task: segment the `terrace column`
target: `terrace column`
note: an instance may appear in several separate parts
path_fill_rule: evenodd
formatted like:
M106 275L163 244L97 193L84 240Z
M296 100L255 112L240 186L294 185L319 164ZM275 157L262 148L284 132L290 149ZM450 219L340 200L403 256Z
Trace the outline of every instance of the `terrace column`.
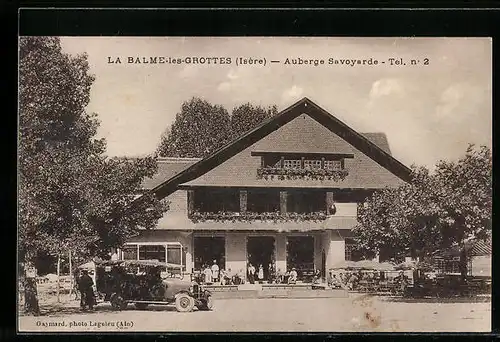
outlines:
M287 270L286 257L286 235L284 234L278 234L277 233L275 242L276 254L276 271L281 270L282 272L286 272Z
M326 265L327 273L330 268L343 261L345 261L345 241L336 230L328 230L324 236L323 245L325 249L326 255Z
M326 193L326 211L327 215L332 215L335 214L331 212L331 207L334 203L334 199L333 192L329 191L327 192Z
M246 241L247 235L245 234L234 232L229 232L226 234L225 243L226 262L225 266L226 270L232 269L231 270L232 273L241 273L246 280L247 256L246 245Z
M247 210L247 200L248 196L247 195L247 191L245 190L240 190L240 212L245 213Z
M287 212L287 198L288 196L287 191L280 191L280 212L283 214Z

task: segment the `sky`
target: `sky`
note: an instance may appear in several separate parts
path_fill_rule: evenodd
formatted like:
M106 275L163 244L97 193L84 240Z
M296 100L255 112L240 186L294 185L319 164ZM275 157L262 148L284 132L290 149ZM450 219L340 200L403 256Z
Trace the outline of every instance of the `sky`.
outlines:
M225 107L230 112L236 106L249 102L255 105L267 106L276 104L281 111L305 96L358 132L386 132L393 156L408 166L414 164L432 167L439 159L454 160L463 155L469 143L492 146L492 44L490 38L409 38L245 37L61 37L62 49L69 54L87 53L91 73L95 75L88 111L97 113L101 123L98 135L107 139L107 153L111 156L139 156L153 153L160 142L162 134L173 122L183 102L195 96ZM149 59L153 57L175 58L198 57L198 63L162 64L128 63L128 57ZM378 65L361 65L329 64L329 60L370 60L378 60ZM200 57L218 57L231 58L231 64L200 64ZM239 57L265 59L265 65L235 65ZM324 64L315 66L310 64L284 64L287 58L291 61L301 59L323 60ZM391 65L389 58L402 59L406 65ZM270 63L277 59L281 63Z

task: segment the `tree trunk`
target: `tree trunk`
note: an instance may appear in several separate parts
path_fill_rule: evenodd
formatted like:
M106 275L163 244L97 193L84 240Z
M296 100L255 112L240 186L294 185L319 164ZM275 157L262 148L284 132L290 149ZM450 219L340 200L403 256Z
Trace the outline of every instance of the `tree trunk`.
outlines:
M467 252L465 246L465 244L462 240L460 252L459 268L462 279L465 280L467 276L467 261L468 263Z
M69 268L70 286L69 295L70 299L73 293L73 290L74 282L72 268L72 253L70 249L68 253L69 263Z
M24 275L23 279L24 293L24 310L26 314L31 314L37 316L40 314L39 304L38 299L36 277L36 269L32 263L26 262L23 267Z
M58 254L57 261L57 290L56 288L57 294L57 301L59 304L60 300L60 260L61 262L60 254Z
M459 243L459 251L460 255L459 260L459 271L461 275L462 280L465 280L467 276L467 253L466 249L465 240L466 235L464 231L465 224L465 220L462 216L458 216L455 220L458 233L457 236Z

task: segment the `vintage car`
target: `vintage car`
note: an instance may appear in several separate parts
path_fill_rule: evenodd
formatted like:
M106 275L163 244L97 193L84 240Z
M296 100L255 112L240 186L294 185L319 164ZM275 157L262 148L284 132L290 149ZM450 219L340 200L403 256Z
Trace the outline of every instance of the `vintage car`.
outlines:
M200 310L211 310L213 306L212 294L201 285L191 280L183 279L182 266L157 261L135 260L101 260L95 262L95 270L94 277L97 302L102 301L109 301L114 309L123 310L127 308L128 304L133 303L137 309L144 309L149 305L157 305L174 304L178 312L190 312L196 307Z
M431 279L423 276L416 279L413 285L408 287L405 292L404 295L408 297L415 297L419 298L426 297L438 297L442 298L451 297L471 297L480 294L486 294L491 293L491 283L486 279L482 279L478 277L468 276L465 278L458 274L439 274Z

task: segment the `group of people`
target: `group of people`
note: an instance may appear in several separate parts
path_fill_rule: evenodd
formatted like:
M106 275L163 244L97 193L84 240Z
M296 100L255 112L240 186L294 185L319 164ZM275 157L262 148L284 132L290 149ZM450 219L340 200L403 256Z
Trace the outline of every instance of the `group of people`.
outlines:
M210 266L207 264L203 265L202 270L203 268L203 283L207 284L208 283L217 283L220 279L220 269L218 265L216 260L213 260L213 264Z
M328 282L331 287L336 288L343 288L350 291L358 289L359 285L361 281L365 281L376 284L386 280L386 276L384 272L364 272L359 270L354 272L346 272L332 273ZM409 284L409 279L402 270L397 276L392 278L392 282L400 285L401 289Z
M263 265L261 264L256 268L252 263L248 263L246 278L248 283L252 284L264 282L282 284L286 283L291 284L296 284L298 277L298 273L296 269L292 268L287 272L283 272L279 268L276 272L273 264L269 264L266 272ZM205 284L236 285L243 284L245 281L244 273L241 269L237 272L233 272L230 267L226 270L219 267L216 260L213 260L212 265L204 264L198 277L198 281ZM319 279L319 272L316 277Z
M274 271L274 266L271 264L269 264L267 275L267 278L265 274L263 266L261 263L256 271L255 267L250 262L248 265L247 275L249 283L253 284L257 281L260 283L267 279L268 283L272 283L283 284L283 283L294 284L297 282L298 274L295 268L292 268L289 272L283 273L280 268L276 271Z
M243 278L242 269L240 272L234 273L230 268L226 270L219 267L216 260L213 260L213 263L210 267L206 264L202 266L202 269L200 282L207 284L235 285L243 284Z

